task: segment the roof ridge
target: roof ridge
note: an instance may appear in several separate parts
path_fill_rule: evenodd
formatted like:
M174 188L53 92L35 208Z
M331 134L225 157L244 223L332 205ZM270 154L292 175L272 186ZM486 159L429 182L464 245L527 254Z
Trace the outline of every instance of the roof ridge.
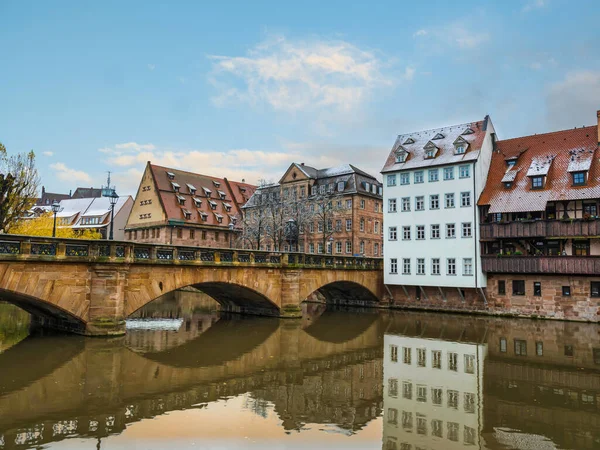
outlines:
M521 136L505 139L498 140L497 143L501 143L503 142L532 137L537 137L567 132L570 131L574 131L588 129L595 129L598 127L595 125L591 125L589 126L585 126L578 128L577 127L543 133L526 135L525 136Z
M469 126L478 123L482 123L485 121L483 120L478 120L480 121L468 122L464 123L445 126L444 127L432 128L424 130L415 131L407 133L397 135L398 137L403 136L408 136L412 134L423 133L431 132L445 129L449 128L466 126L469 125Z
M225 180L225 177L221 178L210 175L200 174L201 173L192 172L180 169L163 166L150 163L150 165L156 168L159 168L169 170L174 170L180 172L181 172L192 175L204 177L209 178L214 180L223 181ZM249 183L239 181L231 180L229 181L231 182L243 184L247 184ZM255 186L253 185L249 184L251 185L249 186Z

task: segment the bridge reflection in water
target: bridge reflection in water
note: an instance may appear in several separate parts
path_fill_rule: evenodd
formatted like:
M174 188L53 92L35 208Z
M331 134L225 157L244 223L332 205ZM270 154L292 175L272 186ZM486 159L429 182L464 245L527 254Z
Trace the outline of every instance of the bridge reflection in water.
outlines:
M214 312L183 311L175 304L164 304L164 316L184 319L178 331L134 329L122 338L100 340L73 336L29 337L0 354L0 449L34 448L74 437L104 442L112 436L131 433L129 428L155 418L151 428L161 428L161 438L175 442L181 435L169 430L167 413L199 411L210 415L227 399L228 407L211 421L229 421L242 410L277 429L294 432L292 436L278 435L268 446L279 448L295 436L309 436L312 423L331 433L316 432L342 447L407 450L464 448L600 448L600 327L589 324L511 320L417 313L330 311L322 305L307 305L304 320L292 322L269 318L226 317ZM253 423L227 423L230 434L246 433ZM186 417L178 431L202 426ZM155 304L155 310L139 314L140 320L161 316ZM324 437L310 446L323 447ZM367 433L371 440L356 441Z

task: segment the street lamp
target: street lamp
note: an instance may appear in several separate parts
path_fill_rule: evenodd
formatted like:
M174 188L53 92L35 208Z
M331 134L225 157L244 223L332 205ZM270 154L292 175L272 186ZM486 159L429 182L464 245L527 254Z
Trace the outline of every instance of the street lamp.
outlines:
M229 232L230 230L229 237L229 248L232 248L232 238L234 230L234 225L232 221L229 225Z
M109 196L109 200L111 207L111 216L110 227L109 240L113 240L114 238L113 234L114 224L114 208L119 198L119 197L114 189L113 189L111 194Z
M64 208L61 208L59 203L55 200L52 204L51 207L54 216L52 237L56 237L56 225L57 213L61 212Z

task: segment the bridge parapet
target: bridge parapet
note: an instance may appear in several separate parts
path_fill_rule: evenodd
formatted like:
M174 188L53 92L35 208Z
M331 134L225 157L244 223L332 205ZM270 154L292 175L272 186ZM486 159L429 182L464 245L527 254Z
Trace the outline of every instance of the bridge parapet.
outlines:
M17 261L21 260L50 262L71 261L107 264L149 264L219 266L254 266L322 269L363 270L383 270L383 262L381 258L352 257L337 255L258 251L249 249L226 249L174 246L155 244L139 244L127 241L85 240L13 235L0 235L0 261Z

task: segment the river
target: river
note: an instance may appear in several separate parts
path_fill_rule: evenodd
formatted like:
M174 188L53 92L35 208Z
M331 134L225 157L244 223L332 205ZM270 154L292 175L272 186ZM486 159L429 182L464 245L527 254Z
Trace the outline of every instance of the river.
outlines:
M227 316L214 310L214 304L192 293L181 293L153 303L129 320L127 336L113 339L84 338L29 329L28 315L10 305L0 303L0 450L38 448L61 449L363 449L408 450L471 448L478 449L600 449L600 325L367 309L332 310L318 304L305 305L303 320Z

